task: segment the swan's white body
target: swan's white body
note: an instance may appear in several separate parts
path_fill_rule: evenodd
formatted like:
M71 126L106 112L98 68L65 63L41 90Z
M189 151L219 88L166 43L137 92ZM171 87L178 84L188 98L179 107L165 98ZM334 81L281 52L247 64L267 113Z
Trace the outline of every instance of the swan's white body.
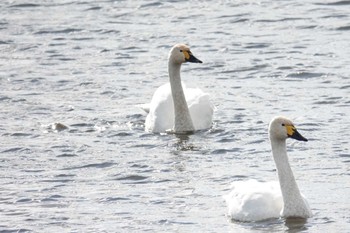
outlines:
M180 72L181 64L187 61L191 62L202 63L198 59L194 57L187 46L183 45L176 45L170 50L169 57L168 66L170 83L165 84L159 87L154 94L151 101L148 114L145 123L145 130L149 132L166 132L167 130L171 130L176 133L185 133L210 128L212 124L213 107L209 99L209 95L197 88L186 88L184 84L181 81Z
M254 180L249 180L247 181L238 181L233 183L231 187L232 191L227 195L225 197L228 207L228 214L231 219L244 222L251 221L258 221L266 219L276 218L280 217L280 213L283 207L283 201L280 187L278 182L261 182Z
M165 132L166 130L173 129L174 125L175 117L173 103L173 98L171 92L171 88L169 82L159 87L154 94L151 102L149 108L149 113L147 116L145 126L146 124L146 131L153 132ZM205 93L201 90L197 88L186 88L183 82L182 84L187 104L192 122L195 130L207 129L207 128L211 127L212 121L213 109L209 99L209 95ZM185 121L184 124L188 124Z
M306 218L311 217L312 213L306 200L300 192L296 182L288 160L286 149L286 139L289 137L299 140L306 141L308 140L301 136L293 125L291 121L283 117L276 117L271 122L269 128L269 132L273 156L277 170L279 182L270 182L264 183L253 180L236 182L232 184L233 191L225 197L228 207L228 214L233 220L242 221L259 221L274 218L283 217L287 218L291 217Z

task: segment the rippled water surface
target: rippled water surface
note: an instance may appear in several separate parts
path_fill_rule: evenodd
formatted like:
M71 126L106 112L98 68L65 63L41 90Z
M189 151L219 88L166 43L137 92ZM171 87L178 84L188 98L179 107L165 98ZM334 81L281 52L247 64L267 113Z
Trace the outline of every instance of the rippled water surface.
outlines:
M350 78L350 1L179 1L70 1L5 1L0 2L0 136L0 232L268 232L350 232ZM280 219L256 223L240 223L228 221L223 195L228 193L230 182L238 180L255 179L266 181L277 179L266 128L274 115L285 115L292 119L309 142L288 141L290 161L301 191L306 195L314 215L305 222L290 222ZM190 86L197 86L209 93L216 108L212 129L181 138L171 135L162 135L143 132L145 115L137 105L149 102L155 89L167 81L167 54L172 45L180 42L187 43L203 64L184 64L182 71L183 80Z

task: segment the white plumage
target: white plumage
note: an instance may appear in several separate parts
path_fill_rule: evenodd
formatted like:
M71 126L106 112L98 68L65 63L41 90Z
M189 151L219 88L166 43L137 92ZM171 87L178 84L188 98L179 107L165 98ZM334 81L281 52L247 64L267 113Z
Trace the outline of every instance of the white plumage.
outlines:
M227 195L225 197L228 207L228 214L232 219L240 221L258 221L266 219L276 218L280 217L280 213L283 206L283 201L281 191L278 182L261 182L254 180L250 180L246 181L238 181L233 183L231 187L232 191Z

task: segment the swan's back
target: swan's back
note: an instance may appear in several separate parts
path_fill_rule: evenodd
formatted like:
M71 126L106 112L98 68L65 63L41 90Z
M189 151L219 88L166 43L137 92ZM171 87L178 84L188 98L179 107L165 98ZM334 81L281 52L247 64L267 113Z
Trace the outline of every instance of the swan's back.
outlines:
M149 112L146 119L145 126L146 131L151 132L165 132L165 131L173 128L174 124L174 109L173 98L171 92L171 88L169 82L159 87L154 94L151 102L149 106ZM186 88L186 84L182 83L186 99L190 114L195 130L201 130L206 129L211 127L214 108L210 101L209 95L205 93L199 88Z
M209 94L203 92L201 89L197 88L187 88L185 92L185 94L192 121L193 121L194 127L197 130L201 130L210 128L212 124L212 120L214 108L210 101Z
M283 201L282 196L278 182L259 182L255 180L251 180L247 181L238 181L233 183L231 188L233 189L228 195L224 196L228 207L228 214L231 219L238 221L246 222L251 221L259 221L274 218L278 218L283 207Z
M145 125L145 130L149 132L165 132L165 131L173 128L174 122L174 116L173 97L172 99L170 84L168 83L159 87L155 92L150 103L149 112L146 118Z

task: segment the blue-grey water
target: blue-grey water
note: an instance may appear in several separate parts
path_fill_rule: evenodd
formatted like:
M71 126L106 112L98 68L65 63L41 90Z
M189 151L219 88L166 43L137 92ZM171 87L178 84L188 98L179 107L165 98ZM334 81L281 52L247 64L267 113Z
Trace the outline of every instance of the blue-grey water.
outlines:
M277 1L184 1L178 0L156 1L71 1L12 1L4 0L0 5L0 232L342 232L350 232L350 0ZM255 179L266 181L277 180L266 129L270 120L276 114L290 117L309 142L288 141L288 151L292 167L300 189L307 198L314 215L305 222L291 223L281 219L255 223L232 223L226 216L226 205L221 195L228 194L230 182L238 180ZM194 55L205 62L201 64L184 64L181 76L189 87L199 87L211 95L211 99L216 108L213 128L184 138L143 132L145 115L137 105L149 102L156 88L168 81L167 70L167 54L172 45L180 42L189 44Z

